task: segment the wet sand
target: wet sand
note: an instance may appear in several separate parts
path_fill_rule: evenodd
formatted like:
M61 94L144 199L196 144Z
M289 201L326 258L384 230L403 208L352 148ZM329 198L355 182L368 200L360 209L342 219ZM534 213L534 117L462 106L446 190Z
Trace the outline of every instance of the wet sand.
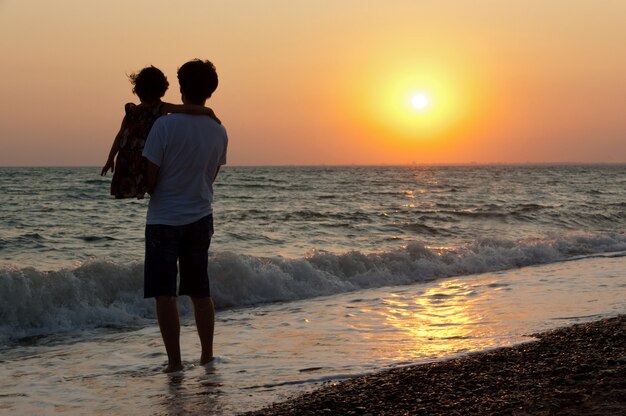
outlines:
M362 377L327 384L315 391L246 415L373 415L584 415L589 416L626 415L626 314L617 317L573 326L533 335L538 340L511 347L483 352L445 361L396 369Z

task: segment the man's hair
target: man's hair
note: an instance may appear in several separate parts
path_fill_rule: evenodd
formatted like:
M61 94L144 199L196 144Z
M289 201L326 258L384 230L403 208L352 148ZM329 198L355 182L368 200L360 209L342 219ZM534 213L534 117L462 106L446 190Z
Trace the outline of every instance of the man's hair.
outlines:
M134 73L129 76L130 82L134 85L133 92L135 94L139 97L141 101L154 101L163 97L169 86L169 83L166 77L161 70L153 66L147 66L137 73Z
M181 92L191 103L198 104L202 104L205 100L209 98L216 89L218 85L218 76L214 65L208 60L203 61L198 59L194 59L181 66L178 71L178 78Z

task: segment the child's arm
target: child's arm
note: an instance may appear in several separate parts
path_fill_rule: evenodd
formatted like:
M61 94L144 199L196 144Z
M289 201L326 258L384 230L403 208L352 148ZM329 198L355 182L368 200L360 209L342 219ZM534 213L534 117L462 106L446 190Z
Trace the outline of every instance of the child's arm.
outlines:
M108 171L114 172L115 166L115 162L114 160L116 155L119 150L120 144L122 138L123 132L126 127L126 116L124 116L121 126L115 138L110 151L107 161L101 171L101 176L105 176Z
M164 102L162 106L163 113L182 113L194 115L205 115L210 117L220 124L222 123L217 117L212 109L204 106L191 104L176 104L168 103Z

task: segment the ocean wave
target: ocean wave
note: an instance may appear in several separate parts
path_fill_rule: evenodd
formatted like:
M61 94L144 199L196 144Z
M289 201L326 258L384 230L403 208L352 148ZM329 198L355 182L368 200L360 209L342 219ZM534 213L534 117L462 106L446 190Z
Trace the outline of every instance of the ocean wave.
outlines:
M19 338L110 325L130 325L152 315L150 305L142 299L143 266L139 264L123 265L102 261L92 261L75 268L48 272L44 272L31 268L1 267L0 272L0 341L14 340Z
M626 252L626 235L622 233L595 233L591 234L572 234L529 240L511 240L483 239L455 248L432 248L416 242L398 250L369 254L356 251L339 254L316 250L303 258L296 259L255 257L228 252L212 253L209 268L213 297L218 309L223 309L264 303L296 300L347 292L367 288L412 284L441 278L503 270L555 262L604 253ZM154 318L152 301L143 299L143 265L139 263L121 264L100 260L93 260L75 268L44 272L32 268L0 267L0 341L5 342L25 337L105 326L143 325ZM181 313L189 315L189 302L185 299L181 304Z
M88 242L111 241L113 241L117 240L117 238L109 236L101 236L89 235L85 235L83 236L78 236L77 238L83 241Z

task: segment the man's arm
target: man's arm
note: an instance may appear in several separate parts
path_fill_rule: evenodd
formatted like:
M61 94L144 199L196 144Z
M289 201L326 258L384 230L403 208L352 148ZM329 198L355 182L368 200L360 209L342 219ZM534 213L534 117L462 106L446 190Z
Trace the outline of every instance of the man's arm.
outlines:
M219 173L221 165L218 165L217 168L213 181L213 183L216 179Z
M148 194L152 195L156 186L160 167L147 159L146 165L145 180Z

